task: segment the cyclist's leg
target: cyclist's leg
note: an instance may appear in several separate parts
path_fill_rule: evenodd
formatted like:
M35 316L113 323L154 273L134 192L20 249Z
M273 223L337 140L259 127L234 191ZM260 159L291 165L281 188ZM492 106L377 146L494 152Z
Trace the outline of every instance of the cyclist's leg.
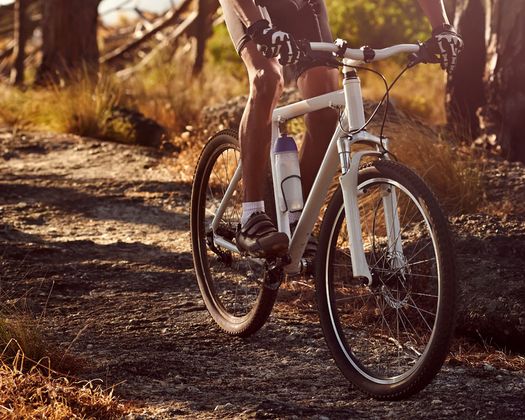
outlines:
M228 0L219 0L221 4L225 21L234 46L243 61L248 73L250 86L250 93L247 104L240 123L239 138L241 146L241 151L244 191L244 202L257 202L263 200L264 194L264 183L259 182L261 175L265 173L271 140L271 115L283 88L282 69L276 59L267 59L258 51L256 46L245 33L246 29L234 8L233 4Z
M241 147L241 152L243 179L243 205L242 228L237 232L236 239L237 246L243 251L260 256L275 256L285 254L288 248L288 238L286 234L278 232L270 218L261 212L264 208L265 182L259 182L266 177L271 140L271 116L283 88L282 68L275 59L268 60L258 51L256 45L247 37L244 26L234 10L230 1L221 0L225 21L235 47L244 62L249 76L250 92L247 104L240 123L239 136Z
M263 202L265 182L261 182L266 176L271 140L271 116L282 91L283 87L283 79L281 71L281 67L275 59L269 60L260 53L253 42L249 41L244 46L240 54L247 69L250 83L250 92L247 104L240 123L241 160L242 164L244 192L244 202ZM279 233L267 215L256 212L252 209L249 213L236 237L237 246L244 251L256 256L280 256L286 254L288 247L288 236L284 233ZM243 219L245 209L243 203Z
M313 184L315 177L320 166L326 149L331 139L335 129L338 117L337 112L333 109L328 108L307 114L305 117L306 131L303 146L300 153L300 164L303 192L305 199L308 195ZM314 97L326 93L332 92L338 89L338 71L335 67L320 66L306 69L296 81L300 92L303 98L307 98Z
M325 109L307 115L305 119L306 127L305 140L301 152L301 171L303 194L306 200L323 157L326 148L332 136L337 119L337 113L331 109ZM338 86L338 70L334 66L332 54L325 54L317 54L314 61L299 63L292 68L301 95L305 99L337 90ZM287 21L283 23L297 39L306 39L313 41L333 42L333 38L331 33L325 1L318 1L318 14L314 15L310 7L303 7L296 17L287 17Z
M253 42L249 41L244 46L240 54L248 73L250 85L250 92L247 104L241 119L239 135L240 139L244 190L244 202L253 202L263 200L265 183L260 182L261 177L266 173L271 140L271 118L273 110L282 92L283 86L282 69L276 59L267 59L259 52Z

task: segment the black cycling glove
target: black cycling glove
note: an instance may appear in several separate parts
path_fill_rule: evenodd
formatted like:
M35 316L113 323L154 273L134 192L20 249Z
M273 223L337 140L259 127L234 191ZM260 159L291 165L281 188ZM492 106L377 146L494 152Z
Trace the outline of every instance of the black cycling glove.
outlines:
M288 33L272 28L267 20L261 19L246 29L246 33L258 46L258 50L267 58L271 58L279 56L279 63L282 65L288 65L296 63L304 54L297 44L293 36Z
M456 33L456 32L452 26L444 23L443 25L433 30L432 35L432 39L435 44L434 47L435 51L434 52L440 56L441 67L449 73L453 73L457 63L457 59L463 48L463 41L460 35Z

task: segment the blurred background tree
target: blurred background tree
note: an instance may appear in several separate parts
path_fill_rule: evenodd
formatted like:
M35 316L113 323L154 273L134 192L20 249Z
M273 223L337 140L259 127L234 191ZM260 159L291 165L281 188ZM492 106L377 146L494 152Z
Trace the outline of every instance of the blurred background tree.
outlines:
M465 38L466 50L459 60L457 72L448 80L448 115L450 123L468 128L474 137L481 134L489 144L500 144L504 156L508 159L525 162L525 140L523 136L525 128L525 3L521 0L456 0L455 11L455 23Z
M413 42L417 40L423 41L430 36L430 28L416 0L355 0L351 1L345 0L326 0L332 30L334 34L349 41L352 46L359 46L367 44L374 48L379 48L398 43Z
M99 52L97 38L98 7L101 0L44 0L42 6L42 35L43 39L41 64L38 70L36 79L37 83L43 83L71 78L77 71L84 71L89 75L94 75L98 72Z
M99 69L99 62L104 63L104 73L117 75L119 81L134 80L127 93L136 91L140 80L166 74L171 85L176 79L168 66L176 66L186 73L188 62L193 61L192 72L196 77L201 71L207 76L202 79L181 74L186 90L175 89L178 97L199 95L198 87L212 75L234 78L239 87L245 88L247 83L244 68L232 45L215 0L182 0L172 3L171 10L148 13L136 8L137 0L17 0L16 7L4 0L0 0L0 74L20 84L24 76L23 62L37 82L66 80L79 69L94 77ZM450 126L463 133L462 139L471 141L481 136L493 144L499 144L506 158L525 161L525 142L520 139L525 127L525 91L523 75L525 71L525 2L521 0L445 0L449 14L464 37L466 49L459 61L457 73L448 79L447 118ZM368 45L377 48L396 43L422 41L430 37L430 26L415 0L326 0L334 35L348 40L352 46ZM442 74L433 66L414 70L409 81L402 80L394 93L398 102L435 123L443 123ZM168 86L162 96L168 104L160 105L158 98L150 98L155 110L153 119L174 120L173 88ZM98 12L100 2L117 9L123 4L136 13L136 20L128 18L116 19L112 28ZM137 95L137 107L146 110L144 94L162 90L157 81L146 82L149 91ZM214 94L200 101L199 109L208 102L227 99ZM404 62L380 67L394 75ZM184 56L184 65L176 63L171 59ZM28 42L27 55L23 44L27 37ZM189 89L189 84L196 84L196 90ZM176 120L188 121L179 115ZM187 100L179 101L187 107ZM99 58L99 46L103 54Z
M14 18L13 29L14 27L13 66L11 72L11 83L17 85L23 84L24 80L24 72L25 68L24 64L26 56L25 55L25 50L27 39L29 35L29 22L26 14L29 1L27 0L16 0L14 6Z

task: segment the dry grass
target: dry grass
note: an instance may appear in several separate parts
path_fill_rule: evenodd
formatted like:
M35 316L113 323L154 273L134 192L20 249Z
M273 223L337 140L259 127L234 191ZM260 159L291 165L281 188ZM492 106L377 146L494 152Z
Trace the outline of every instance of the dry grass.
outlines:
M481 368L487 364L500 369L506 369L512 371L525 371L525 357L519 354L515 354L505 349L503 349L487 344L484 340L476 341L472 339L462 338L456 338L451 345L450 355L448 359L448 363L453 364L461 364L473 367Z
M21 352L24 356L24 367L29 369L34 366L42 365L42 361L47 361L45 364L63 372L69 373L76 372L82 369L82 362L70 355L67 351L51 345L47 342L41 329L37 322L28 315L21 313L11 313L6 316L5 311L0 316L0 360L8 363L14 360Z
M124 407L113 396L111 391L107 392L93 382L73 382L65 377L56 376L51 370L44 372L41 366L33 366L27 373L23 368L25 362L23 353L19 352L11 364L0 361L0 417L17 419L42 418L51 420L66 419L113 419L122 418L124 414Z
M395 106L423 119L430 124L442 124L446 122L445 107L445 74L438 66L424 65L419 65L407 71L391 90L391 101ZM364 96L371 100L380 100L385 92L384 84L378 76L366 71L359 71L359 76L362 80ZM390 84L403 69L399 63L390 61L376 63L372 68L384 74Z
M73 79L77 81L66 86L54 85L47 89L37 88L22 90L8 86L3 86L0 92L0 121L9 126L21 129L46 130L112 140L123 142L128 142L130 128L115 125L110 118L114 107L121 106L136 109L165 127L180 148L187 148L193 140L182 134L188 127L198 125L202 110L207 106L222 102L243 92L247 84L242 77L223 71L219 65L212 62L207 63L201 75L197 76L192 74L193 57L191 53L181 47L174 55L160 54L147 66L143 67L128 78L120 79L113 75L102 75L96 83L81 74Z
M0 120L12 127L23 129L48 130L57 132L77 134L83 136L103 138L110 137L115 140L120 140L116 135L110 132L107 122L112 110L120 101L120 92L113 80L108 77L103 77L97 82L93 82L86 78L80 77L78 81L67 86L54 85L47 89L37 88L24 91L11 87L4 87L0 93Z
M192 75L193 55L185 49L181 48L172 55L159 54L152 63L135 74L125 82L127 99L134 106L146 115L168 128L172 135L179 136L177 140L187 146L188 141L178 135L185 131L188 125L192 126L199 125L199 119L203 108L217 103L221 103L232 97L243 93L247 86L247 82L223 70L219 65L212 62L207 62L201 74L197 76Z
M396 124L390 124L386 132L391 140L391 148L396 157L403 163L415 170L428 184L436 195L441 205L451 214L469 213L475 211L483 203L483 185L482 180L483 164L471 154L468 148L429 129L413 120L407 118Z
M33 323L29 316L21 315L12 315L8 317L4 315L0 319L0 348L2 349L1 358L5 361L11 361L21 350L26 356L27 361L32 360L41 360L49 357L49 352L41 333L37 327Z
M111 391L104 390L93 382L82 382L74 381L55 370L68 373L77 371L82 366L77 359L47 343L37 323L29 316L12 311L5 315L6 308L0 319L0 388L0 418L18 418L73 419L87 418L102 419L122 418L124 407L114 399Z
M410 167L423 177L437 196L442 206L451 214L468 213L479 208L484 198L482 181L483 161L472 154L471 149L465 146L472 138L468 132L439 132L429 127L446 123L445 108L445 85L444 72L437 66L421 65L407 71L391 91L391 100L398 111L398 122L386 124L385 134L391 141L391 149L401 162ZM378 77L368 72L361 71L360 76L363 80L363 93L368 99L380 100L385 91L383 84ZM382 62L375 69L384 73L388 81L392 81L403 68L396 62ZM377 132L380 115L374 124Z
M17 266L14 272L8 264L5 273L8 282L0 275L0 418L25 419L33 418L52 419L77 419L91 418L95 419L122 418L124 413L122 405L112 397L112 392L104 390L93 382L80 382L68 375L79 373L85 366L84 361L71 355L68 350L54 345L49 341L42 326L42 319L45 315L45 309L37 319L31 315L32 311L39 311L28 297L31 290L21 294L22 283L14 279L24 278L27 274L21 266ZM48 296L53 292L51 287Z

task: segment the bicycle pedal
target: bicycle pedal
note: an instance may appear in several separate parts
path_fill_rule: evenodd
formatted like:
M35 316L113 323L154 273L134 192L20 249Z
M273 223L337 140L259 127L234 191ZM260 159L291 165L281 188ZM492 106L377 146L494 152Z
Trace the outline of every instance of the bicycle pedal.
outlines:
M264 287L271 290L277 290L280 286L284 277L284 272L281 265L274 265L269 267L266 273L264 281Z

